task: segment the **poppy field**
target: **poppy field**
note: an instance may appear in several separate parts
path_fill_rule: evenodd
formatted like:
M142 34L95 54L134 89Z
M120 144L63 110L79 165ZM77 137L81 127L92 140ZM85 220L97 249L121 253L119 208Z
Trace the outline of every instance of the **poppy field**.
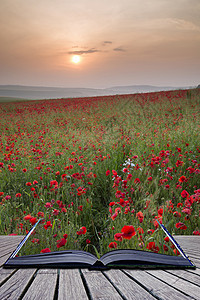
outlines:
M24 248L24 253L30 254L69 249L79 249L89 251L99 256L110 250L131 248L164 253L178 254L161 230L157 221L164 224L171 234L186 235L200 235L200 132L200 89L194 89L127 95L122 95L82 98L0 103L0 235L25 235L38 220L42 219Z

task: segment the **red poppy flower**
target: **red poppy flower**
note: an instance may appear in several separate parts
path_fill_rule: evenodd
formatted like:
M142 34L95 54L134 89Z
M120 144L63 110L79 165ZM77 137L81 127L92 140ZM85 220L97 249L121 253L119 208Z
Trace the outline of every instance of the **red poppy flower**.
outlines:
M167 235L164 239L165 242L169 242L169 237Z
M163 248L166 253L168 251L168 247L165 245L163 245Z
M123 233L117 233L114 235L114 239L117 241L122 241L123 237Z
M52 251L48 248L43 248L45 249L42 249L40 253L47 253Z
M136 212L136 217L137 217L140 223L142 223L144 218L144 216L142 212L140 210L137 214Z
M180 255L180 252L176 249L174 249L173 251L175 255L178 255L176 256Z
M111 248L117 248L117 243L115 242L111 242L108 247Z
M29 220L33 217L30 215L31 214L27 215L24 217L24 220Z
M185 176L181 176L178 181L180 182L184 182L188 180L187 179Z
M43 212L39 212L36 214L40 217L44 217L44 213Z
M33 225L37 223L37 219L34 217L33 217L29 220L32 225Z
M117 176L117 172L114 170L112 170L113 175L116 177Z
M200 231L198 230L194 231L193 230L193 235L200 235Z
M189 195L189 193L185 190L184 189L181 193L181 195L183 198L187 198Z
M140 183L140 179L138 178L137 177L134 181L134 183L137 183L135 184Z
M86 227L82 226L84 227L81 227L79 231L77 231L77 235L83 235L87 232Z
M159 247L155 245L155 242L149 242L146 248L156 253L160 252L159 251Z
M50 227L52 227L51 221L47 221L45 225L44 226L44 227L46 230Z
M21 193L18 193L14 196L19 197L23 196L22 195Z
M110 174L110 170L107 170L106 172L106 176L108 176Z
M128 226L129 225L125 225L121 230L121 231L123 234L123 238L126 239L130 239L136 234L135 229L132 225Z
M180 222L179 222L177 223L176 223L175 227L178 229L186 230L187 228L187 227L184 223Z
M59 248L65 245L67 241L65 238L61 238L60 240L57 240L57 248Z
M143 228L139 227L137 229L139 233L139 234L143 234L144 232Z

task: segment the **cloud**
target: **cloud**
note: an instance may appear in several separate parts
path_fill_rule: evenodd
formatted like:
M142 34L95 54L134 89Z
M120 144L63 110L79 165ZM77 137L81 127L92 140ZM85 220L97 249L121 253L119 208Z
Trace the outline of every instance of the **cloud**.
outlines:
M118 48L114 48L113 51L118 51L125 52L126 50L120 47L116 47Z
M175 18L171 19L173 18L169 19L169 20L171 23L176 25L178 29L185 30L196 31L200 31L200 27L196 25L192 22L182 19Z
M103 45L112 44L112 41L105 41L104 40Z
M100 52L100 50L92 48L93 49L85 50L81 50L69 51L68 54L79 55L88 54L93 53Z

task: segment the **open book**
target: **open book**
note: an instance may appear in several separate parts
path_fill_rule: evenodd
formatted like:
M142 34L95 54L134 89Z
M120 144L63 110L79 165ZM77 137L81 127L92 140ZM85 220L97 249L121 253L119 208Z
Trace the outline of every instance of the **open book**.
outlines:
M178 244L163 225L159 223L159 224L176 248L180 252L181 256L173 256L151 252L131 249L115 250L106 253L99 259L94 255L86 251L74 250L59 251L33 255L22 256L16 257L17 254L37 225L41 221L39 220L33 227L11 255L4 265L5 268L31 268L29 267L38 268L86 268L99 270L113 268L160 268L164 269L169 268L195 268L195 266L188 258Z

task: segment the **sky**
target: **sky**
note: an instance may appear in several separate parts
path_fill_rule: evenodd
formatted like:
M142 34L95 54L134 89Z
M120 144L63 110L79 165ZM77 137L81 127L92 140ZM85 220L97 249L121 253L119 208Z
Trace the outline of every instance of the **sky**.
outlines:
M142 85L146 84L161 86L195 86L200 84L200 0L55 0L0 0L0 85L8 84L45 86L101 88L122 85ZM74 55L78 55L79 62L73 62Z

